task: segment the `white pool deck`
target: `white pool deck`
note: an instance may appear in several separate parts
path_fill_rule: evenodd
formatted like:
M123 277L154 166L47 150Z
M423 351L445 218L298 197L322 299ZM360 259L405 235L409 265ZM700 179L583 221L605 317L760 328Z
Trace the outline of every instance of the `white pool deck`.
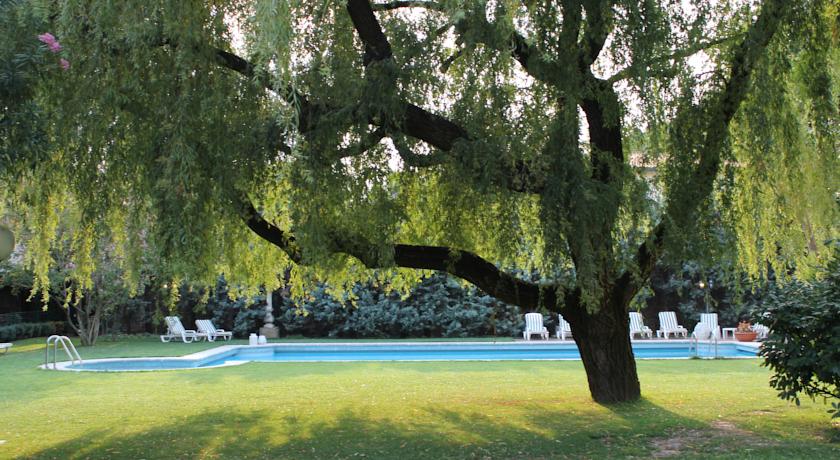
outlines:
M166 362L172 364L183 362L185 367L177 367L157 369L123 369L117 370L72 368L73 362L69 361L58 362L54 365L39 365L40 369L84 372L136 372L202 369L232 366L261 361L257 359L251 361L243 360L222 362L216 365L195 367L196 362L206 362L218 360L226 356L232 356L242 349L258 352L263 349L294 349L302 346L313 347L389 347L394 345L435 347L436 346L478 346L492 344L519 347L564 344L575 347L575 342L571 340L550 339L546 340L519 340L510 341L478 341L458 342L454 341L438 342L415 341L347 342L271 342L261 345L223 345L198 352L180 356L117 358L107 358L84 360L85 364L92 363L105 364L110 362L119 363L132 362ZM690 339L644 339L631 341L634 346L650 344L690 345L696 342ZM718 342L718 345L737 345L757 352L762 342L742 342L727 340ZM637 357L636 360L657 360L692 359L684 357ZM715 347L714 341L696 341L698 347ZM727 357L724 359L755 359L755 357ZM580 360L580 358L559 358L555 360ZM358 361L330 361L328 362L359 362ZM422 362L415 360L407 360L404 362ZM318 361L300 361L310 363L318 363ZM715 359L710 357L700 357L700 359ZM388 362L402 362L397 359ZM179 346L176 342L172 347ZM554 361L542 359L540 361Z

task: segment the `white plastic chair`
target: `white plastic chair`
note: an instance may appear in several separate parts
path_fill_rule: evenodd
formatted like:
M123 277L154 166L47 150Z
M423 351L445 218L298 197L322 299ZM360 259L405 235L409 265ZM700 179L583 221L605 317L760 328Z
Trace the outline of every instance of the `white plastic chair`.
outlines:
M649 327L644 325L643 316L638 312L629 312L630 325L629 326L629 332L631 340L638 334L642 337L652 338L653 332Z
M660 329L657 330L657 338L663 337L667 339L671 333L676 337L680 334L687 339L688 332L685 328L677 323L675 312L671 311L659 312Z
M179 339L185 343L189 343L209 337L204 333L199 333L194 330L186 330L177 316L167 316L165 319L168 329L166 334L160 336L162 342L167 343L174 339Z
M694 331L693 336L699 339L722 339L721 330L718 324L718 313L702 313L699 322ZM699 330L700 325L704 326L705 331Z
M757 333L756 339L766 339L768 335L770 330L767 326L757 323L751 325L751 329Z
M530 340L532 334L539 334L544 339L548 339L549 334L547 329L543 325L543 318L541 313L527 313L525 316L525 329L523 332L523 336L525 340Z
M562 340L566 340L566 336L572 337L572 333L570 325L562 316L561 314L558 314L558 323L556 331L556 337Z
M200 333L206 334L208 341L215 341L215 339L220 337L226 340L230 340L232 337L232 332L226 331L223 329L219 329L215 327L211 320L207 319L197 320L195 322L197 328Z
M5 354L9 352L7 351L14 345L11 343L0 343L0 350L2 350L4 355Z

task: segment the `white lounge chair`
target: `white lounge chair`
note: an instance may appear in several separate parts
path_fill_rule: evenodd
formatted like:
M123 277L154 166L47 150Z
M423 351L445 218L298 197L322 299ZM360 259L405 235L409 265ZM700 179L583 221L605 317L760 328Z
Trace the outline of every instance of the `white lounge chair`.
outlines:
M718 324L718 317L717 313L702 313L701 316L700 321L696 326L694 332L693 331L692 336L702 340L711 339L716 339L720 340L722 336L721 334L721 330Z
M525 316L525 329L523 332L523 336L525 340L530 340L532 334L539 334L543 339L548 339L549 334L547 329L543 325L543 318L541 313L527 313Z
M767 326L757 323L751 325L751 329L757 333L756 340L761 340L766 339L768 335L770 330Z
M643 316L638 312L629 312L629 317L630 321L629 328L629 332L631 340L638 334L642 337L652 338L653 332L649 327L644 325Z
M685 328L677 323L675 312L671 311L659 312L660 329L657 330L657 338L663 337L667 339L671 333L676 337L681 335L687 339L688 332Z
M167 333L160 336L162 342L168 343L173 339L179 339L185 343L188 343L200 340L208 337L206 333L199 333L194 330L186 330L177 316L167 316L165 319L167 326Z
M215 327L211 320L207 319L197 320L195 322L197 328L200 333L204 333L211 342L220 337L226 340L230 340L232 337L232 332L226 331L223 329L219 329Z
M4 351L3 352L3 354L6 354L8 351L13 345L12 343L0 343L0 350Z
M558 314L558 323L556 331L556 337L562 340L566 340L566 336L572 337L572 333L570 325L562 316L563 315Z

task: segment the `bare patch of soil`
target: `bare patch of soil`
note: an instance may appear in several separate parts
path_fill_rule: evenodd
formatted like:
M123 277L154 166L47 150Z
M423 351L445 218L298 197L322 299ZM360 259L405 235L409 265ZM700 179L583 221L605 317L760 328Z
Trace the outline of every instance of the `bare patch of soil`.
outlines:
M697 430L680 429L672 433L668 436L653 439L651 443L654 450L651 455L652 458L664 458L678 456L682 454L683 450L693 445L700 443L704 437L708 435L707 431Z
M722 452L726 450L725 446L736 446L740 449L755 447L766 447L774 445L773 441L763 438L747 430L740 428L730 421L722 420L715 420L710 425L710 429L678 429L666 436L655 438L650 442L653 449L650 457L657 458L665 458L678 456L686 453L709 452L713 451Z
M723 434L731 435L736 436L753 436L752 433L737 427L734 423L728 421L722 420L716 420L711 423L710 426Z

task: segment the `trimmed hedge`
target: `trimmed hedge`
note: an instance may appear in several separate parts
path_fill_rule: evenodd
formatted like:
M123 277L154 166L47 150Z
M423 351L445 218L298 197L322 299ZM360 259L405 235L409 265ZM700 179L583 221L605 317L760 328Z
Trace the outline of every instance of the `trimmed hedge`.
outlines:
M5 342L34 337L47 336L55 334L63 334L67 326L65 322L40 322L38 323L21 323L5 326L0 326L0 342Z

